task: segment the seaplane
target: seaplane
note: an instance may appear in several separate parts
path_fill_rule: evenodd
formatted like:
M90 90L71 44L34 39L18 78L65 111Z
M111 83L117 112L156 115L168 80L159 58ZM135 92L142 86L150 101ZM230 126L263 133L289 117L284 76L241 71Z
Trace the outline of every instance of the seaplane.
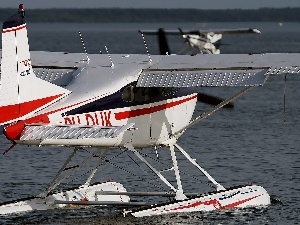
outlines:
M220 54L220 45L226 45L221 43L221 40L224 34L259 34L262 32L255 28L248 28L226 29L222 29L200 30L183 30L179 27L178 30L173 30L161 28L157 30L139 30L140 33L147 35L156 35L158 39L159 51L161 55L172 54L168 44L167 35L180 35L183 39L187 46L176 54L199 54L197 53L206 54Z
M74 150L45 190L36 196L0 203L0 215L6 215L41 210L58 209L62 207L79 206L120 206L125 207L123 214L138 217L187 212L207 211L251 207L266 207L271 203L270 196L264 187L255 184L244 184L232 187L225 187L214 179L177 141L185 131L255 87L262 86L270 76L282 74L300 74L300 53L280 54L217 55L211 54L187 55L151 55L149 51L145 54L99 54L56 52L30 51L26 27L24 7L21 3L17 13L4 22L2 28L1 84L0 95L0 124L3 128L3 133L12 145L2 154L14 154L12 148L17 145L36 146L53 146L59 148L70 147ZM119 151L125 148L143 162L161 181L165 188L165 192L133 192L120 183L111 181L91 183L92 179L106 157L108 151ZM213 191L205 193L188 194L183 188L180 168L177 159L179 154L189 162L212 183ZM194 115L195 107L200 100L197 91L203 87L243 87L233 95L212 107L199 115ZM155 149L159 152L168 150L172 163L170 170L174 175L174 183L169 180L144 157L143 152ZM78 187L66 189L59 189L57 187L96 156L98 161L91 171L85 183ZM152 203L132 201L134 195L152 196L167 196L173 199L162 202ZM69 165L75 155L84 149L95 150L77 166L71 167Z

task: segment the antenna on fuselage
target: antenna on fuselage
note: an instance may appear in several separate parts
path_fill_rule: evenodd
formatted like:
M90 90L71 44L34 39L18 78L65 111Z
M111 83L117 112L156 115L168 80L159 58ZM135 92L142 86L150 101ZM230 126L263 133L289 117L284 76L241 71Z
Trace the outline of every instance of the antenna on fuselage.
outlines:
M111 62L111 66L113 69L114 65L114 64L110 55L108 51L108 48L105 46L106 51Z
M83 47L87 58L87 61L91 60L90 59L87 52L84 42L83 38L80 31L79 32L79 33Z
M153 62L152 61L149 51L147 45L145 38L143 33L141 31L141 33L145 47L149 58L149 63Z

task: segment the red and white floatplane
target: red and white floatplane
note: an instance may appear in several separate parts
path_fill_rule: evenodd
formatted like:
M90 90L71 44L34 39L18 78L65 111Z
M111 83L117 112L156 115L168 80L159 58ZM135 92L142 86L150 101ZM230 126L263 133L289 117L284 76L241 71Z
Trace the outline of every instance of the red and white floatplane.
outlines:
M209 175L176 141L189 128L221 108L229 105L235 99L257 86L262 86L270 75L293 73L299 73L300 54L209 55L155 55L97 54L29 51L29 47L25 19L24 8L21 4L18 12L3 23L2 34L1 84L0 95L0 124L6 137L13 145L4 152L8 153L15 145L73 147L73 151L47 189L40 194L30 198L17 200L0 204L0 214L7 214L37 210L44 210L77 205L128 206L124 213L138 217L181 212L208 211L235 208L266 206L270 204L270 196L262 186L248 185L225 188ZM122 184L115 182L91 183L92 178L105 158L108 151L118 151L123 148L133 153L153 171L166 186L166 191L162 193L127 191ZM190 195L183 190L179 168L175 154L183 154L185 158L211 181L215 188L214 192ZM164 147L169 149L177 185L171 184L164 175L153 166L140 152L155 147ZM57 187L89 161L97 153L99 159L84 184L79 187L57 191ZM228 99L222 100L197 92L203 87L225 87L239 86L244 87ZM153 195L162 196L174 196L173 200L155 204L131 201L130 196L145 196ZM74 156L83 149L97 149L74 168L68 166ZM197 101L214 104L213 108L198 116L193 116Z

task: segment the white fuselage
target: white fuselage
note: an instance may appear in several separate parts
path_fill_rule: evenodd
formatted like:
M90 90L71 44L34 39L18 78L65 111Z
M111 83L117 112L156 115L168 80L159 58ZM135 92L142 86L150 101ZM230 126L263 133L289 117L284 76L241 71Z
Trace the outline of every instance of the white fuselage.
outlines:
M57 126L61 125L100 126L106 127L115 126L122 126L133 123L133 129L124 132L117 138L97 138L93 139L89 138L79 139L67 137L64 139L42 139L31 141L26 141L16 138L8 138L16 143L25 144L50 145L77 146L92 146L96 147L107 146L115 147L122 146L128 142L132 143L134 147L143 147L168 144L175 141L170 139L171 135L185 127L191 120L197 100L197 93L191 91L177 95L167 95L161 98L146 99L145 101L127 102L125 105L120 93L127 87L134 85L142 70L151 66L155 66L162 56L153 57L152 63L149 63L147 56L133 55L115 55L113 58L114 66L111 66L108 58L103 55L90 55L90 60L86 60L83 54L72 54L41 52L31 52L32 62L36 67L42 66L46 69L39 69L41 73L45 73L49 71L53 74L57 72L55 68L46 68L56 64L60 71L62 65L69 68L75 68L74 72L70 73L70 82L63 86L69 93L62 98L48 106L43 108L36 112L15 118L16 121L22 119L22 123L27 125L41 123L47 125L52 125ZM50 83L44 85L35 85L34 80L31 87L41 91L58 86ZM35 106L36 102L43 101L43 98L39 99L38 95L32 95L30 90L25 94L34 99L38 99L24 104ZM103 108L101 104L106 105L106 99L119 94L114 100L119 103ZM97 106L87 109L86 107L95 105ZM17 124L11 126L18 126L19 121Z
M41 145L54 145L77 146L106 147L122 147L127 143L132 143L134 147L142 147L162 145L168 145L177 140L169 139L171 135L185 127L191 120L197 100L197 93L151 103L127 107L110 109L101 111L96 111L76 114L66 115L59 113L55 113L52 115L48 115L49 120L49 124L66 125L72 125L101 127L123 126L127 124L134 124L132 129L127 130L115 138L89 138L67 139L58 139L54 138L42 140L36 140L31 142L19 140L15 140L17 143Z
M61 117L58 123L63 124L107 126L121 126L132 123L134 124L134 129L124 132L121 139L118 144L123 146L130 141L135 147L141 147L151 145L167 144L171 134L173 134L187 125L191 120L195 107L197 99L197 93L189 95L147 104L128 107L111 109L102 111L98 111L72 115Z

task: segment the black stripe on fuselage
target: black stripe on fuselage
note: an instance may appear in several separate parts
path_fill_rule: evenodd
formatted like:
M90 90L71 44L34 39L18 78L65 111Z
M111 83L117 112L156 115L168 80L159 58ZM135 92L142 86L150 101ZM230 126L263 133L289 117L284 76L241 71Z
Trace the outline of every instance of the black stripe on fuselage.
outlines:
M127 87L125 87L113 94L103 98L97 100L80 107L69 111L65 114L63 115L70 115L87 113L91 112L109 110L119 108L130 107L140 105L148 104L156 102L174 98L185 96L189 95L193 93L196 93L196 91L189 88L183 88L179 89L174 93L169 95L163 96L163 95L155 97L152 98L146 101L139 101L127 102L122 99L122 94L124 90Z

